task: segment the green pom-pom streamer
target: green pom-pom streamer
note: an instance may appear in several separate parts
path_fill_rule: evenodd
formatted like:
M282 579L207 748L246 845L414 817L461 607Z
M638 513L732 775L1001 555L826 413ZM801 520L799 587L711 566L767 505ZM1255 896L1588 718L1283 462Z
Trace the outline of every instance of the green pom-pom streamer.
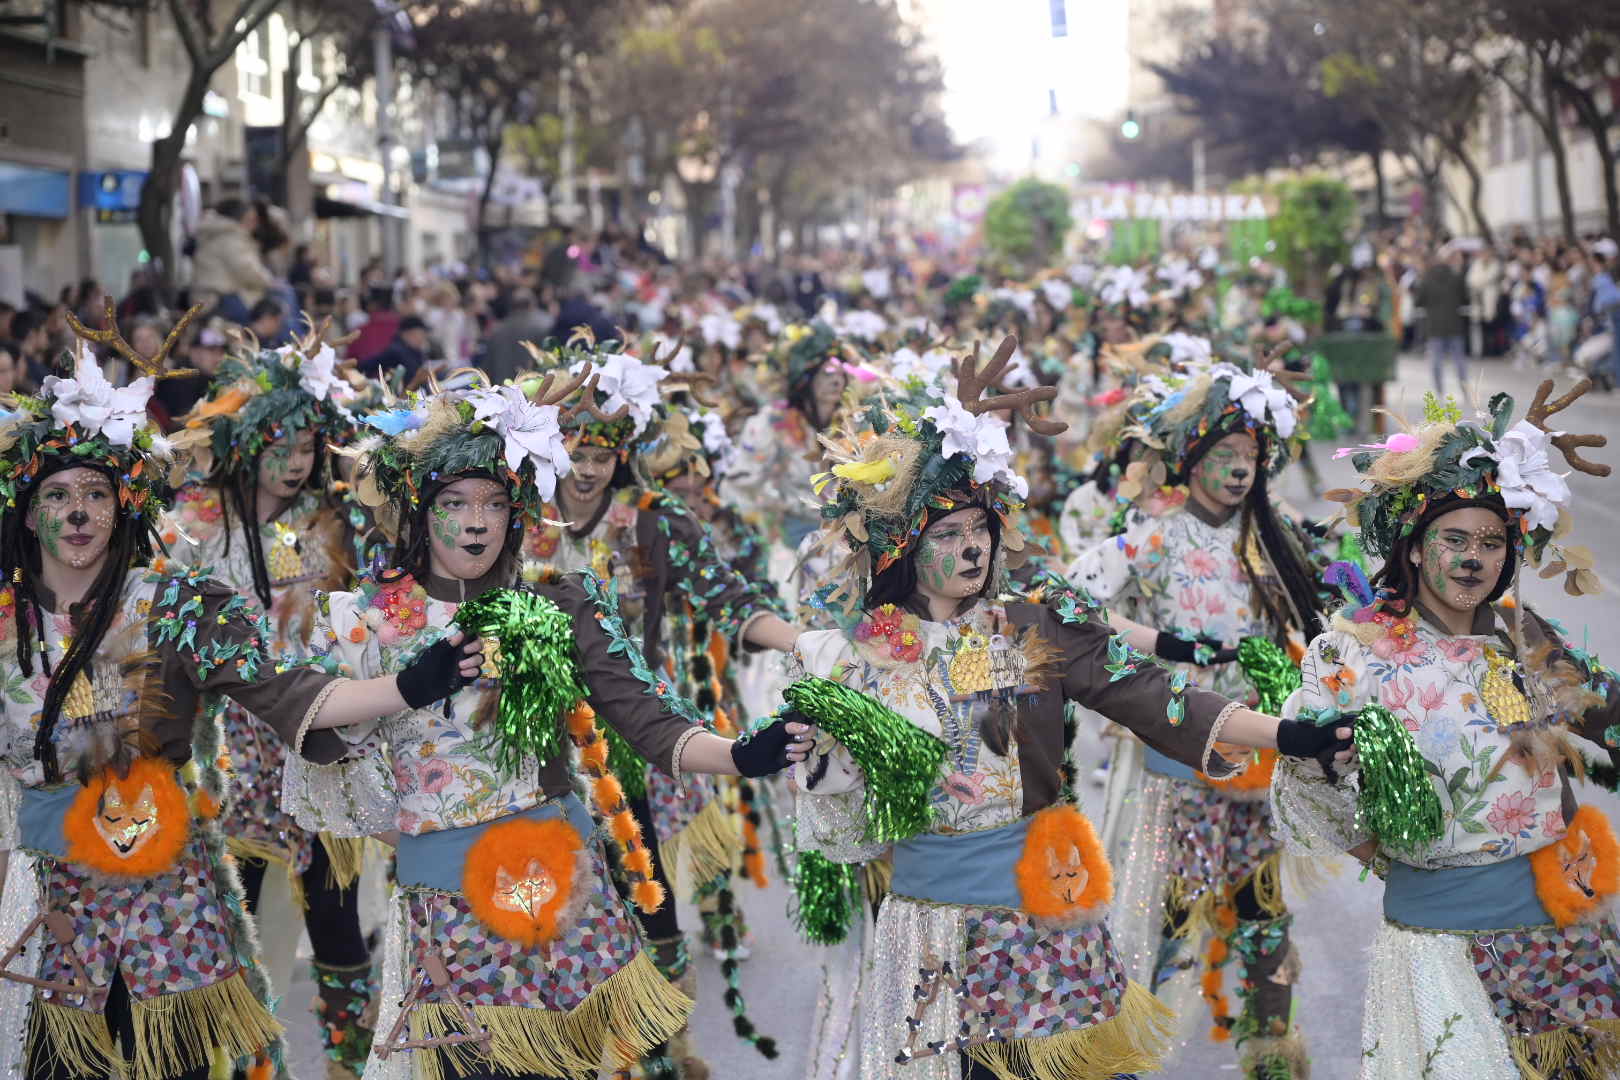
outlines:
M1369 704L1361 710L1354 721L1356 752L1360 762L1360 791L1357 810L1358 823L1372 832L1384 847L1393 852L1412 854L1439 839L1443 832L1443 813L1425 764L1406 726L1383 705Z
M1301 685L1302 678L1299 670L1284 649L1268 638L1253 636L1241 639L1238 649L1238 664L1259 695L1258 710L1271 715L1277 715L1290 694Z
M564 738L562 725L565 712L589 692L580 678L574 657L573 620L548 598L532 592L497 587L460 606L452 621L467 633L500 642L501 690L496 723L485 736L486 744L494 748L496 768L508 778L520 774L529 759L545 763L560 752Z
M928 796L937 778L947 750L945 744L869 696L821 677L807 676L787 687L782 694L787 703L837 739L862 769L866 779L864 807L867 818L865 839L877 843L896 843L926 830L933 818Z
M1364 573L1368 571L1368 561L1358 535L1353 532L1347 532L1338 540L1336 561L1352 562L1361 567Z
M796 926L804 940L817 945L836 945L845 940L861 899L860 866L834 863L818 852L806 850L800 852L793 877L795 897L792 914Z

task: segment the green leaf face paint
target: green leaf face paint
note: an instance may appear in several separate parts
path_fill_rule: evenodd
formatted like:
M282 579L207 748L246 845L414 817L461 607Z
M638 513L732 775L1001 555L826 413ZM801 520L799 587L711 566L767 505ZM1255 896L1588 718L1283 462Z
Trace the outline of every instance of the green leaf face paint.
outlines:
M436 495L428 515L429 546L433 573L443 577L473 580L486 575L498 559L511 531L512 507L505 485L484 478L465 478L449 484Z
M39 542L43 556L49 560L77 570L92 567L105 555L118 520L118 501L112 481L102 471L81 466L53 474L43 481L29 509L26 523Z
M1414 558L1419 572L1419 598L1437 612L1467 613L1482 604L1500 579L1507 562L1508 540L1505 523L1493 510L1483 507L1465 507L1439 516L1426 529Z
M1193 497L1208 510L1227 514L1246 500L1257 476L1259 449L1255 438L1246 432L1237 432L1223 437L1196 463L1189 479Z
M971 507L948 515L931 524L919 540L914 565L918 581L918 591L925 599L957 601L981 592L989 574L994 544L986 512L982 508Z

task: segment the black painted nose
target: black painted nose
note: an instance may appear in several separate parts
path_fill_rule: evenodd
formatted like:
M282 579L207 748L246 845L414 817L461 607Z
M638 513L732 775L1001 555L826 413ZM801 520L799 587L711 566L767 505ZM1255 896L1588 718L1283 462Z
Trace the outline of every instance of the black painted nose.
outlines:
M1249 471L1246 469L1234 469L1231 474L1234 480L1239 481L1246 479L1249 475Z
M89 517L88 512L81 508L76 508L67 514L67 520L69 524L76 526L82 526L88 523Z
M963 550L962 556L965 561L971 563L978 563L983 556L983 550L977 547L971 547Z
M1462 569L1470 571L1477 571L1483 569L1483 563L1479 560L1475 558L1469 558L1464 560L1461 564Z

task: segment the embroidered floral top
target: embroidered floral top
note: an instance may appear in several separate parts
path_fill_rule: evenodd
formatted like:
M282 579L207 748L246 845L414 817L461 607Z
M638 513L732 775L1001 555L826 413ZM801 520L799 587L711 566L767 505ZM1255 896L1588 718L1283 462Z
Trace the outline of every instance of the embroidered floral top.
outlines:
M1481 607L1473 635L1451 635L1417 613L1402 617L1370 609L1333 618L1333 628L1313 641L1303 662L1303 684L1283 709L1286 716L1324 709L1353 713L1372 701L1383 705L1405 724L1426 764L1443 811L1445 829L1439 840L1414 856L1402 854L1399 860L1424 869L1485 864L1529 853L1562 837L1573 800L1563 776L1554 769L1538 770L1513 749L1514 725L1504 722L1505 703L1515 694L1511 672L1514 651L1504 623L1492 609ZM1337 786L1328 783L1314 763L1281 758L1271 792L1277 827L1290 848L1317 856L1348 849L1374 837L1356 825L1356 773ZM1620 694L1582 718L1582 733L1598 739L1620 705Z
M283 804L305 828L362 836L392 828L411 835L478 824L520 812L572 790L566 753L542 764L532 760L512 776L498 769L484 714L499 704L499 658L488 662L484 676L433 707L405 710L373 722L333 730L348 744L343 755L301 753L316 764L290 758ZM665 772L676 773L673 750L696 716L652 677L603 586L583 574L532 586L574 619L577 657L597 715L620 732L638 752ZM356 590L324 595L314 645L321 669L362 679L399 672L423 650L455 629L451 620L461 603L500 583L490 579L474 582L432 578L425 587L407 575L363 579Z
M353 575L352 548L346 532L347 511L330 507L317 493L304 489L277 519L259 526L259 541L271 590L271 608L267 615L273 650L299 659L306 655L315 620L315 593L345 586ZM180 528L166 528L162 538L181 562L209 567L212 575L258 606L250 551L243 534L243 523L233 514L226 518L218 489L194 483L179 491L172 522ZM183 536L194 543L179 543Z
M177 573L137 567L128 573L117 611L83 680L70 689L52 736L60 769L71 782L77 764L88 756L93 767L101 764L121 726L132 713L162 758L181 765L193 755L194 723L205 706L218 705L223 694L291 731L330 678L310 669L278 672L265 645L263 627L246 601L196 568ZM44 784L43 765L34 759L34 741L49 680L39 657L41 638L52 670L63 660L74 629L67 614L53 611L55 600L47 594L38 598L46 611L39 624L24 631L18 625L13 587L0 588L0 764L24 787ZM24 676L17 655L18 632L33 635L33 674Z
M1070 594L1047 604L1014 598L976 605L957 619L937 623L889 606L867 614L852 631L826 630L802 634L790 663L796 672L833 679L877 699L916 726L945 742L949 750L932 795L936 833L967 832L1010 824L1055 802L1059 795L1058 770L1066 752L1063 719L1065 701L1076 701L1126 726L1167 755L1222 776L1232 775L1232 766L1212 752L1219 717L1227 700L1192 687L1128 646L1095 609L1086 609ZM847 862L874 856L877 851L862 851L845 835L855 826L846 807L865 784L858 766L830 736L822 735L810 759L796 767L809 836L800 838ZM980 726L995 694L1010 694L1019 715L1002 749L988 745Z
M780 401L749 417L737 439L737 458L725 481L726 496L750 522L760 528L772 543L792 549L821 524L819 512L804 493L811 491L811 476L818 469L819 449L815 431L801 412Z
M1142 624L1190 640L1208 635L1231 647L1249 635L1271 636L1274 629L1254 602L1252 589L1239 555L1240 519L1237 513L1220 525L1209 524L1187 508L1136 521L1124 534L1096 546L1071 567L1070 580L1102 604L1116 607L1127 617ZM1258 699L1236 663L1205 667L1187 666L1189 676L1219 693L1251 703ZM1250 559L1266 565L1257 541L1251 540Z
M664 617L671 605L671 591L706 613L712 627L740 648L747 624L766 613L780 613L781 605L768 586L751 581L716 551L712 534L670 493L625 489L612 493L596 520L569 528L544 524L530 529L525 537L524 578L537 579L558 573L587 569L614 586L624 618L647 656L655 665L663 659ZM564 520L559 508L546 507L541 517L553 521Z

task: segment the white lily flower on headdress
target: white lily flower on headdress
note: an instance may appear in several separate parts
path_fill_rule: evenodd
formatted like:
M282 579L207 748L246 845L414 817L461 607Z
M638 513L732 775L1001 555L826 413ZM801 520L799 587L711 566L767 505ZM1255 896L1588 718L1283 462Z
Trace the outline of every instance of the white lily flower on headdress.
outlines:
M839 335L867 342L875 342L887 328L887 321L879 313L863 310L852 310L842 314L836 325L836 331Z
M1205 246L1200 252L1198 259L1198 267L1203 270L1214 270L1219 266L1220 258L1218 250L1212 246Z
M1246 372L1231 364L1221 363L1210 369L1214 378L1229 378L1228 398L1239 404L1250 418L1259 423L1271 423L1280 438L1286 439L1292 436L1297 426L1297 415L1294 400L1269 372L1261 370Z
M276 350L286 356L296 356L300 388L318 401L329 401L346 413L343 404L355 395L354 388L336 372L338 360L336 351L329 344L323 343L313 356L306 356L291 345Z
M1035 314L1034 308L1035 298L1034 292L1029 289L1007 287L1003 286L992 290L988 295L991 302L1001 301L1009 303L1018 309L1026 319L1033 319Z
M1203 284L1203 274L1188 263L1186 259L1178 257L1167 258L1157 272L1157 277L1166 283L1166 291L1174 298L1178 298L1195 290Z
M902 347L891 354L891 372L895 378L903 381L915 376L929 383L934 383L941 373L948 371L952 359L946 352L936 349L931 349L920 355L914 350L908 347Z
M973 480L980 485L999 481L1022 498L1028 494L1028 482L1013 468L1014 456L1008 440L1006 422L992 413L974 414L967 411L956 398L947 398L942 404L928 409L922 415L944 436L940 452L946 459L958 454L965 454L974 460Z
M861 274L862 285L869 294L880 301L888 298L891 293L891 276L889 270L882 268L864 270Z
M776 306L768 302L760 301L752 305L749 309L750 316L760 320L764 325L768 333L774 336L780 332L784 324L783 320Z
M696 425L700 430L704 451L711 461L711 472L716 479L725 476L735 464L737 449L725 426L724 419L718 412L706 411L696 415Z
M1505 506L1522 511L1528 529L1545 528L1551 530L1556 527L1560 508L1568 503L1572 493L1563 475L1552 471L1550 453L1552 435L1521 419L1499 439L1495 440L1496 477ZM1484 449L1476 448L1463 455L1459 464L1468 466L1477 458L1490 456Z
M1212 343L1206 338L1179 332L1163 335L1160 341L1171 349L1170 359L1172 364L1180 366L1208 363L1213 357Z
M509 469L517 473L526 459L533 463L536 487L543 498L550 500L555 492L557 479L571 471L571 456L560 428L558 407L551 405L537 405L528 399L518 387L501 385L493 388L474 390L466 398L473 405L475 418L485 423L504 439L504 457Z
M1146 274L1138 271L1133 267L1121 265L1109 271L1099 293L1101 300L1108 305L1127 303L1134 307L1144 307L1149 304L1150 298L1146 288L1149 279Z
M1078 263L1070 266L1066 271L1066 275L1073 284L1082 289L1089 287L1097 275L1097 268L1091 264L1083 263Z
M598 357L593 363L593 369L598 378L597 389L606 396L604 411L610 413L626 405L635 425L634 434L639 435L651 420L661 400L660 384L670 371L661 365L649 365L628 354L619 353ZM570 372L577 374L583 369L584 360L573 365Z
M112 446L131 447L135 431L147 422L146 407L153 391L154 379L146 375L123 387L113 387L88 349L80 347L72 379L48 375L41 384L42 396L52 399L52 417L61 424L74 423L90 433L103 435Z
M1041 283L1041 291L1048 304L1059 312L1066 310L1073 302L1074 290L1069 284L1058 278L1049 278Z
M704 340L710 344L718 344L731 349L737 348L741 344L742 326L729 311L708 312L699 319L699 330Z

